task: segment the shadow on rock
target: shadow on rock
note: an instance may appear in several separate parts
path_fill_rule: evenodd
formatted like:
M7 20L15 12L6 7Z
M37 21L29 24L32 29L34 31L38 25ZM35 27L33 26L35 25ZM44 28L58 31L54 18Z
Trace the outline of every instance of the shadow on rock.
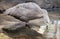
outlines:
M43 39L43 36L35 31L25 27L26 28L22 28L12 31L7 30L7 34L5 31L4 34L5 34L13 39Z

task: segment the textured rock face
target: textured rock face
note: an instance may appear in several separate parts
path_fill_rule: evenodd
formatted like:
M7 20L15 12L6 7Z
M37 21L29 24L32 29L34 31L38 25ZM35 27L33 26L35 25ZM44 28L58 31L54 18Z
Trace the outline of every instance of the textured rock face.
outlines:
M0 30L4 29L2 28L10 30L14 30L21 27L25 26L25 22L20 21L16 19L13 17L7 15L1 14L0 15Z
M31 20L42 17L43 13L42 14L41 8L36 4L31 2L29 3L25 3L19 4L11 8L7 9L4 13L5 14L7 14L18 17L20 20L27 21Z
M9 15L15 16L15 17L19 18L19 20L26 22L27 25L29 25L29 26L37 29L37 28L40 28L41 25L45 24L46 22L50 22L50 20L48 16L48 12L45 9L42 9L37 4L30 2L30 3L22 3L22 4L19 4L11 8L8 9L3 13L8 15L9 14ZM38 27L36 28L36 27Z
M37 4L31 2L29 3L25 3L19 4L11 8L7 9L4 13L4 14L8 14L19 18L21 20L26 21L24 22L31 20L40 18L44 18L45 20L49 21L48 12L45 10L40 8Z
M41 9L41 10L43 14L43 18L36 19L32 20L29 21L29 25L32 26L41 26L46 24L44 23L50 22L49 15L48 17L48 13L45 9ZM40 13L40 15L41 15L41 14Z

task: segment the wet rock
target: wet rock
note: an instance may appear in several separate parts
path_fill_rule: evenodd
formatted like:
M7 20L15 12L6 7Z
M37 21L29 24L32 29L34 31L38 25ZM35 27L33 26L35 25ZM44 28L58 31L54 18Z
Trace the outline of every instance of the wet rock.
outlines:
M13 17L8 15L0 14L0 29L2 32L2 29L15 30L17 29L25 26L25 22L19 21L21 20L16 19Z

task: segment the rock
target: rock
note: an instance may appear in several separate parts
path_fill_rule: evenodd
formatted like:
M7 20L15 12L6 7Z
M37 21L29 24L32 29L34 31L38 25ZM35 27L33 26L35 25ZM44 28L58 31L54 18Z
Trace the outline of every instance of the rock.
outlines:
M41 10L43 14L44 21L45 23L49 23L50 22L50 18L49 18L47 10L43 9L41 9Z
M40 18L44 15L43 14L40 7L35 3L29 2L31 3L25 3L19 4L11 8L7 9L4 13L4 14L8 14L16 17L20 19L21 20L26 21L24 22L31 20L38 18Z
M43 30L43 32L41 30L42 29L42 26L43 28L45 27L46 28L46 26L45 25L46 25L45 21L42 18L41 19L30 20L28 24L32 30L35 30L37 32L41 34L43 34L44 33L45 29ZM44 26L44 27L43 26ZM42 32L42 33L41 33Z
M25 22L9 22L11 23L7 22L10 23L6 25L2 25L4 26L3 29L14 30L24 27L25 27Z
M45 25L45 23L43 19L43 18L40 19L30 20L28 24L30 25L28 26L34 26L39 27L43 25Z
M30 26L32 29L32 27L36 29L38 28L39 31L40 26L45 25L45 23L49 23L50 21L47 10L43 9L42 9L35 3L29 2L31 3L25 3L19 4L13 7L6 10L3 14L11 15L18 18L20 20L26 22L26 24Z
M36 19L32 20L29 21L28 24L31 28L32 29L36 31L41 34L39 30L40 28L41 30L41 27L45 26L46 28L46 23L50 23L50 19L49 18L48 13L45 9L41 9L41 10L43 13L43 18ZM44 31L43 30L43 32L44 32Z
M45 23L43 19L43 18L40 19L30 20L28 24L32 30L38 31L36 32L40 33L38 32L40 28L41 28L42 25L45 25Z
M4 14L8 14L16 17L20 19L20 20L27 21L35 19L43 18L46 22L49 22L50 20L48 16L48 12L44 9L42 9L36 4L31 2L29 3L25 3L19 4L11 8L7 9L4 13Z
M24 27L26 23L14 18L14 17L8 15L0 14L0 29L2 32L2 29L15 30L19 28Z

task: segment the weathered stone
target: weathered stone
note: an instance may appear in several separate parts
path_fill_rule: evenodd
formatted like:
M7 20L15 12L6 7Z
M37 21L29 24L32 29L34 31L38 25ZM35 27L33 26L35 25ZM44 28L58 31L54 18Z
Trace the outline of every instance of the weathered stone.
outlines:
M29 21L28 24L31 28L32 29L38 32L39 33L40 33L39 28L40 30L42 26L45 26L46 29L46 23L49 23L50 21L48 14L48 13L45 9L41 9L41 10L43 13L43 18L36 19L32 20ZM44 31L43 30L43 32L44 32Z
M49 23L50 22L50 18L49 18L47 10L43 9L41 9L41 10L43 14L43 18L45 23Z
M16 17L25 22L28 22L26 24L30 26L32 29L32 27L36 29L38 28L39 31L40 26L45 25L45 23L50 22L49 15L48 17L48 13L45 9L41 9L37 4L31 2L29 3L25 3L19 4L11 8L7 9L4 13L4 14L8 14Z
M28 24L30 27L32 29L38 32L41 26L44 25L45 25L45 23L43 19L42 18L40 19L30 20Z
M11 8L7 9L4 13L5 14L7 14L18 17L20 20L27 21L32 20L37 18L41 18L43 15L43 14L40 7L36 4L31 2L29 3L25 3L19 4Z
M4 14L8 14L16 17L20 19L20 20L27 21L40 18L44 18L46 22L47 21L51 21L50 20L48 16L48 12L44 9L41 9L37 4L30 2L31 3L27 3L19 4L11 8L7 9L4 13Z
M30 20L28 24L30 25L28 26L32 26L41 27L39 26L45 25L45 23L43 19L42 18L40 19Z
M2 14L0 14L0 29L2 32L2 29L15 30L18 28L24 27L25 26L25 22L23 22L19 20L14 18L14 17Z

